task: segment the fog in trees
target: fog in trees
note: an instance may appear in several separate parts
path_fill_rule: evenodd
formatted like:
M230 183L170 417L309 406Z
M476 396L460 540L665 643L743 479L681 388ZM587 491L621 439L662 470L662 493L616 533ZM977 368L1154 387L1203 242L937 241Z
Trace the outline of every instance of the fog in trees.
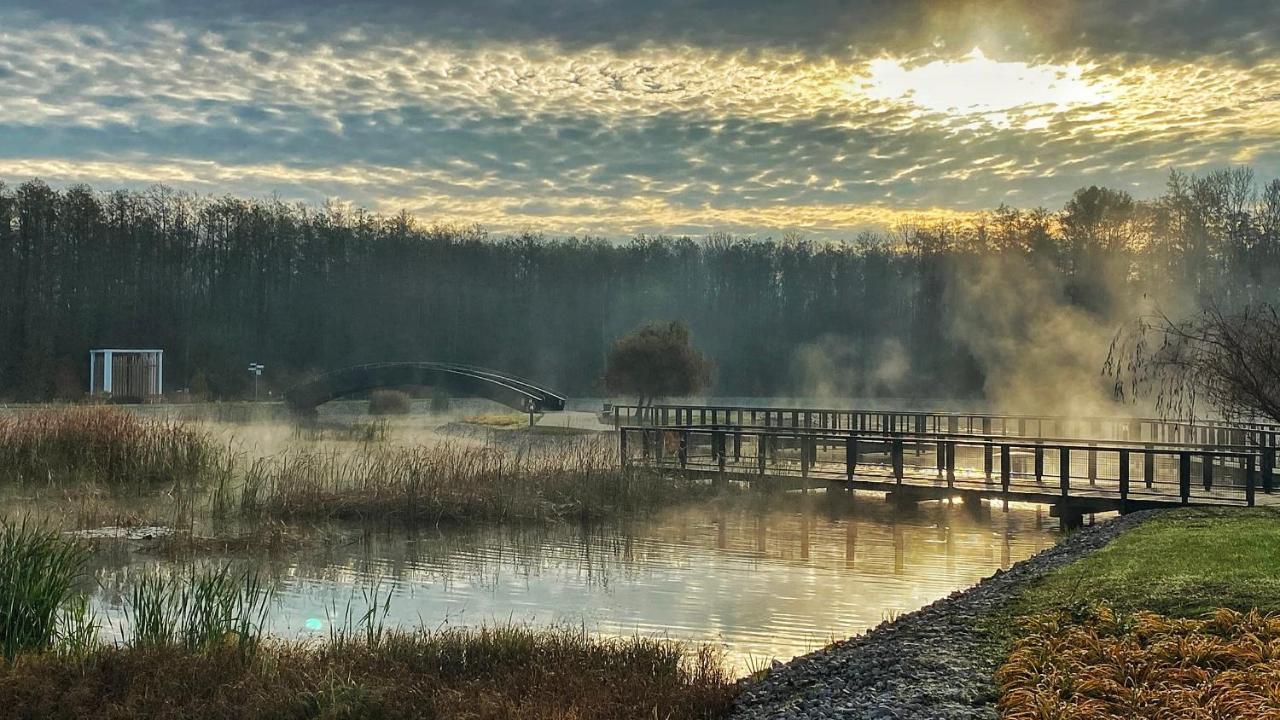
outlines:
M682 321L717 369L710 393L721 396L995 398L1008 410L1038 410L1109 400L1112 380L1099 372L1117 327L1154 308L1177 319L1214 304L1225 311L1271 299L1280 282L1280 182L1261 182L1243 167L1196 176L1173 173L1160 197L1144 201L1107 187L1083 188L1060 210L999 207L968 222L908 224L839 241L729 237L548 238L531 234L491 238L482 228L423 225L405 214L383 216L332 204L316 207L270 200L199 196L167 189L98 192L80 185L58 190L38 181L0 189L0 398L35 400L83 394L90 346L152 346L166 349L166 385L219 397L241 397L249 390L246 362L266 364L265 386L277 392L310 373L360 362L430 360L473 363L537 379L572 395L601 394L607 352L618 338L651 319Z

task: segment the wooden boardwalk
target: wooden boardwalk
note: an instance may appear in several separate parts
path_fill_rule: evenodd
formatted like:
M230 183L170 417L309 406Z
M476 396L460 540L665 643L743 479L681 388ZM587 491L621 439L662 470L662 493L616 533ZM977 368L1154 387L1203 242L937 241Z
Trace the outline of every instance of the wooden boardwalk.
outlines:
M1252 505L1270 500L1274 473L1273 450L1247 446L1204 446L1199 444L984 436L932 432L914 433L763 426L709 425L621 425L618 429L622 464L678 469L722 479L793 486L884 491L897 501L908 502L954 497L1049 504L1066 525L1076 524L1084 513L1114 510L1122 512L1171 505Z
M926 433L1043 439L1059 438L1151 443L1172 443L1208 446L1249 446L1277 448L1280 426L1271 423L1200 420L1194 422L1138 417L1022 415L929 411L749 406L665 404L642 406L620 404L613 407L614 427L643 425L666 426L729 426L920 434Z

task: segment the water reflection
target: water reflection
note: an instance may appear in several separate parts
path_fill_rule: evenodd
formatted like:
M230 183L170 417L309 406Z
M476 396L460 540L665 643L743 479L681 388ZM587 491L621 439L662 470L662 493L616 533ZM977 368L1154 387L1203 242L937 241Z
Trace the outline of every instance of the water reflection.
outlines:
M878 497L843 495L828 499L810 498L783 510L719 504L674 510L651 520L592 530L570 527L417 532L361 531L342 544L263 559L230 558L238 567L252 566L275 582L278 588L272 631L288 638L328 633L328 624L350 606L357 617L366 607L363 591L374 584L393 597L388 622L396 624L570 623L608 634L640 634L723 643L741 671L751 659L786 659L870 627L892 615L916 609L1054 543L1054 531L1045 527L1040 511L1030 506L976 514L957 505L929 503L911 511L896 510ZM118 545L96 556L95 604L115 620L124 616L119 607L138 573L163 561Z

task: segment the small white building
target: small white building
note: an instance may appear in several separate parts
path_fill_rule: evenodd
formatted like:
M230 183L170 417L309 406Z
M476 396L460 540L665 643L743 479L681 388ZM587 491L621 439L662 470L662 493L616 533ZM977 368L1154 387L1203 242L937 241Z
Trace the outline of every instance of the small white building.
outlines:
M163 349L117 349L90 349L90 372L89 395L106 394L112 397L145 400L161 395L163 391Z

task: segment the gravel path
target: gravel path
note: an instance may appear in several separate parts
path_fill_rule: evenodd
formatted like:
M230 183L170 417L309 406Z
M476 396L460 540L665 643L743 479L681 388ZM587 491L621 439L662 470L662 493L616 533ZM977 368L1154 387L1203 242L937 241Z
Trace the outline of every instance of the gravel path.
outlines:
M1123 516L1081 530L1054 546L976 585L858 636L778 666L763 681L747 686L738 699L732 720L788 718L948 719L995 718L996 691L991 677L999 664L998 648L977 629L977 620L1006 602L1012 588L1099 548L1124 531L1160 511L1148 511Z

